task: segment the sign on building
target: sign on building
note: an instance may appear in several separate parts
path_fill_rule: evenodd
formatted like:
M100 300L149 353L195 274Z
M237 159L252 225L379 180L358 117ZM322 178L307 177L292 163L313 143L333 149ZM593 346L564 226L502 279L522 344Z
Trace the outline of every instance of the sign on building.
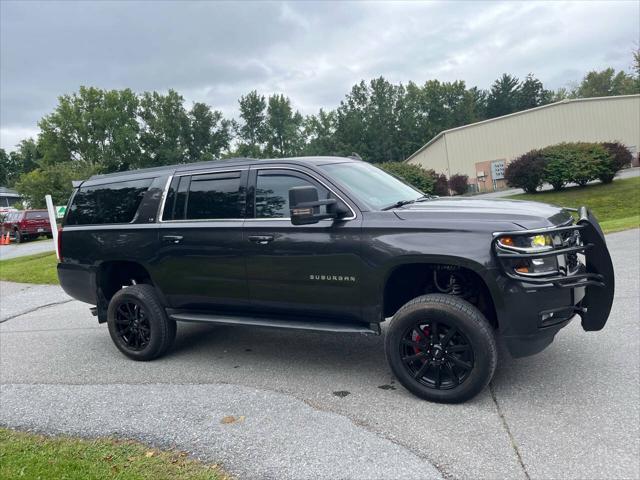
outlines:
M499 160L497 161L493 161L491 164L491 175L493 180L499 180L504 179L505 167L505 161L503 160Z

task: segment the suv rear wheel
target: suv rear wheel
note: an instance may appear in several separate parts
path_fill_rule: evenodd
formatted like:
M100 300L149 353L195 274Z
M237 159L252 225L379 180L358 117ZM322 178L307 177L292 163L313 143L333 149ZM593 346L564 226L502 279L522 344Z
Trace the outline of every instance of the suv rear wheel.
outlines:
M417 297L406 304L394 315L385 339L385 348L387 359L393 372L403 386L419 397L432 401L446 403L457 403L470 399L481 391L493 377L497 362L497 349L492 327L477 308L459 297L440 294L430 294Z
M156 294L152 285L139 284L127 287L116 292L109 303L107 314L107 322L110 335L117 348L125 355L135 360L146 361L160 357L170 348L175 338L176 330L176 322L168 317Z

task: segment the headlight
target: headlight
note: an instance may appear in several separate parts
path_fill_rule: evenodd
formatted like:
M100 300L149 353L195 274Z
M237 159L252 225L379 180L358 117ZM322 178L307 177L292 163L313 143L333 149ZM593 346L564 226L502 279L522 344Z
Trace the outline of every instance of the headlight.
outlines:
M514 250L527 253L533 253L547 251L553 249L553 240L550 235L542 234L529 236L504 236L499 238L497 243L500 247L511 250Z
M505 249L523 253L542 253L553 249L553 239L551 235L545 234L538 234L529 236L517 235L500 237L497 242L499 247ZM512 260L513 269L520 274L533 276L544 275L558 272L558 264L555 256L548 256L546 257L536 258L530 259Z

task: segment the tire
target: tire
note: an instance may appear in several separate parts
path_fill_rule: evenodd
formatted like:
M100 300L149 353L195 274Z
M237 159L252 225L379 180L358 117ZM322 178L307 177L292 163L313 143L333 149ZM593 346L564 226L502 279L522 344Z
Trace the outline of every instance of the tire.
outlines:
M14 232L14 239L15 243L19 244L24 242L26 238L17 230L15 231Z
M113 342L122 353L133 360L148 361L162 356L172 346L176 333L176 322L168 317L164 308L160 302L153 286L144 284L139 284L123 288L114 295L108 305L107 318L108 329Z
M418 397L435 402L446 403L460 403L472 398L485 388L493 377L497 363L498 353L493 329L481 312L473 305L458 297L441 294L429 294L415 298L400 308L391 321L385 340L385 350L388 362L394 374L401 384Z

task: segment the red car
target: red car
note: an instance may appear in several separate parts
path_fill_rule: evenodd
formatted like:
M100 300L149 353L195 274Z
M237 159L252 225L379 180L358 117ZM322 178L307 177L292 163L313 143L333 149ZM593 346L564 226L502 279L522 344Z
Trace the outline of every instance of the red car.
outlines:
M48 238L52 238L52 233L47 210L26 210L24 211L11 212L7 214L2 222L2 234L5 235L8 231L16 243L20 243L29 238L35 238L45 234Z

